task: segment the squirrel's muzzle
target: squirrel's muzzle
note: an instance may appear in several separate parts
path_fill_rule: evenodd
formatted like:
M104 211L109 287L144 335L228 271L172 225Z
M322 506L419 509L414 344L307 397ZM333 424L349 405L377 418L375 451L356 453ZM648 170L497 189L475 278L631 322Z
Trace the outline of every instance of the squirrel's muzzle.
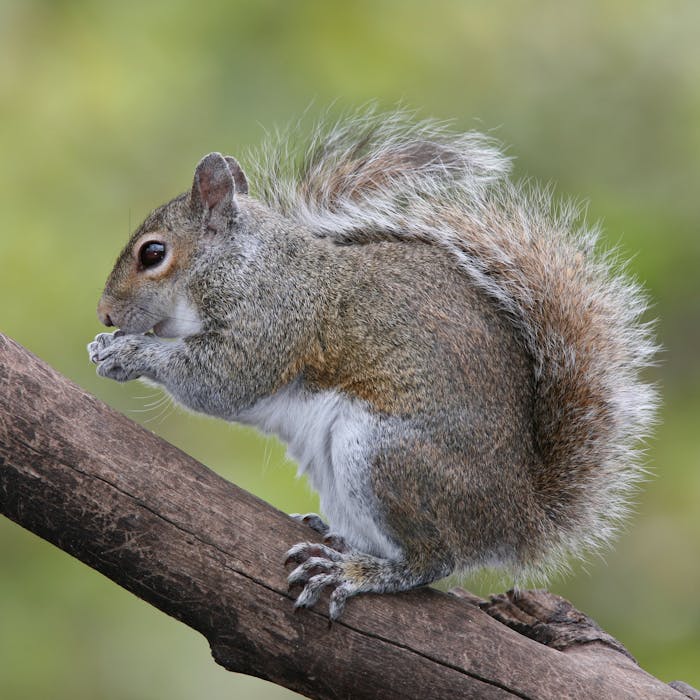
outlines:
M113 327L114 324L106 307L105 301L101 299L98 305L97 310L97 314L98 318L102 324L108 327Z

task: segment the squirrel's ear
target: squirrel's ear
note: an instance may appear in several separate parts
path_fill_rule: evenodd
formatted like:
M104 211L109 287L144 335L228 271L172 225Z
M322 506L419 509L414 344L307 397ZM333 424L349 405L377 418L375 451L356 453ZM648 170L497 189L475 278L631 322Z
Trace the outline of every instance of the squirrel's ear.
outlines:
M197 214L206 217L207 228L216 231L223 231L227 229L238 210L238 205L235 198L236 187L233 174L226 159L219 153L210 153L199 162L195 171L193 184L190 199L191 208ZM239 166L238 170L242 173Z
M236 193L243 194L248 194L248 183L246 175L238 162L234 157L228 155L224 157L234 180Z

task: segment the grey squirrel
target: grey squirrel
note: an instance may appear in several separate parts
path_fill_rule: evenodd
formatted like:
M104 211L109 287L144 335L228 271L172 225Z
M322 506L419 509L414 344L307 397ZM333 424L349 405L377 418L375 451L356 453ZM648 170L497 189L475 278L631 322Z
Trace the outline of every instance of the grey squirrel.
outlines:
M580 225L576 206L553 206L548 191L511 182L508 161L488 138L474 133L456 134L434 122L414 122L409 114L362 113L316 129L305 144L278 138L253 159L255 198L248 193L248 180L236 159L211 152L197 165L191 190L155 210L132 236L112 270L98 306L99 320L120 330L101 334L87 347L99 375L121 381L142 378L157 383L188 409L255 426L282 439L319 495L326 524L311 514L304 521L327 535L324 544L301 542L286 554L295 565L288 582L303 586L295 605L310 606L330 587L330 617L338 618L348 597L361 592L398 592L481 567L504 566L517 577L547 574L573 556L607 543L628 508L629 494L640 478L639 445L654 419L655 389L640 378L640 370L651 362L655 349L650 326L639 319L647 305L640 287L619 272L613 259L594 250L597 232Z

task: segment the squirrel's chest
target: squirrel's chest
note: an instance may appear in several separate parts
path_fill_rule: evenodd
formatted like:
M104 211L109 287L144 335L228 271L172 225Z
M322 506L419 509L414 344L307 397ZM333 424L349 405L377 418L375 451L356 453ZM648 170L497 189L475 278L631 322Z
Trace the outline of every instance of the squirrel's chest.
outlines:
M237 417L239 421L253 425L266 433L275 434L287 444L289 454L299 463L299 472L307 474L312 487L320 493L321 508L333 531L344 536L350 544L386 557L396 550L383 532L370 482L370 473L376 447L377 418L362 402L346 397L335 391L309 392L297 381L257 403Z

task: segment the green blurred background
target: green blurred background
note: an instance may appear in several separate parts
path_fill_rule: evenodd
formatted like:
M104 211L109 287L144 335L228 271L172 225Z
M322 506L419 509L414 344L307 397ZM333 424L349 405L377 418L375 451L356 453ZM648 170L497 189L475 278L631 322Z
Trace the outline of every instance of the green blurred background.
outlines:
M104 2L0 0L0 328L84 387L244 487L286 511L314 510L316 501L305 482L297 480L280 444L250 431L183 414L138 383L119 385L97 378L84 347L99 329L94 310L104 279L128 234L152 207L188 187L194 166L203 154L216 149L242 157L268 130L308 110L315 115L332 101L345 108L376 99L388 107L400 101L427 116L455 119L457 128L489 130L510 147L519 174L555 182L557 191L590 200L589 218L604 221L607 243L619 246L655 299L664 364L651 374L663 387L662 422L648 454L655 475L640 494L638 512L614 550L551 585L625 643L646 669L665 680L681 678L700 687L700 434L700 363L697 357L700 318L698 169L700 149L700 3L643 1L589 2L328 2ZM0 697L6 699L283 698L292 694L265 683L225 672L212 661L204 639L7 520L0 519ZM500 585L485 576L465 583L482 594Z

